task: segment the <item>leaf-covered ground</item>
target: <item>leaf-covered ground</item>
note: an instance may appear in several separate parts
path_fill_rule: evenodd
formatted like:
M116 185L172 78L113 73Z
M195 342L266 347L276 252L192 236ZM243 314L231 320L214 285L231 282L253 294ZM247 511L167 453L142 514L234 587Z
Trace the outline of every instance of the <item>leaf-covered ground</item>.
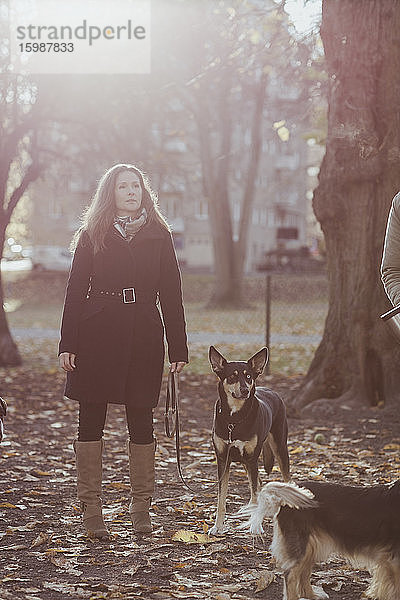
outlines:
M27 341L20 344L23 354L30 357L22 367L1 371L1 394L7 399L9 406L6 422L6 438L0 446L0 596L2 600L21 598L31 600L142 598L151 599L189 598L231 600L254 598L276 600L282 598L282 580L268 552L271 531L269 527L264 541L255 541L246 533L236 531L234 514L248 499L247 479L241 467L233 467L227 507L230 527L228 536L212 539L205 535L212 524L216 503L216 489L209 488L215 479L215 463L210 441L212 408L216 395L215 377L181 377L182 447L185 477L200 493L193 494L183 487L176 472L174 443L163 434L163 398L156 413L157 455L157 489L152 511L155 532L151 537L138 538L132 532L127 510L129 494L125 419L122 407L110 406L105 437L104 476L104 497L105 517L113 535L109 543L90 540L84 535L77 509L72 442L75 436L77 412L75 403L62 400L63 379L52 359L44 360L48 353L46 342ZM400 416L395 408L351 410L347 407L339 407L328 417L321 413L303 418L289 418L289 445L294 479L309 478L360 484L384 483L399 478ZM356 600L367 587L368 573L351 568L339 559L317 566L312 583L323 587L332 600ZM262 382L286 395L296 385L296 380L273 377ZM273 477L280 480L280 472L274 470Z

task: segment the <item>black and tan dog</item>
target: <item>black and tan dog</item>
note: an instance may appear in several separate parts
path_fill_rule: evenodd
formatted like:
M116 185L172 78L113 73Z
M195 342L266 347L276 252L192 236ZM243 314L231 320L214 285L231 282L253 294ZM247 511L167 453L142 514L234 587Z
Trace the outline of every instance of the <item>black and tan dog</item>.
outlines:
M219 378L218 389L219 397L215 406L212 440L217 458L218 482L218 502L216 520L210 531L211 534L224 534L224 523L229 472L231 462L239 462L245 466L248 476L250 488L250 505L256 503L259 480L258 473L258 461L262 450L265 471L270 474L276 457L285 482L290 478L287 444L287 423L285 406L279 395L267 388L256 387L255 383L257 378L263 371L268 359L268 348L263 348L247 361L228 362L212 345L209 350L209 359L213 370Z
M342 556L358 567L364 567L372 573L373 577L365 596L377 600L400 600L400 481L387 485L377 485L369 487L360 487L315 481L301 482L301 487L291 483L270 482L263 487L259 494L257 506L248 506L244 512L251 515L250 520L239 528L248 528L255 536L263 533L262 522L265 516L274 519L274 531L271 551L284 575L284 591L283 600L316 599L328 598L325 592L321 593L310 585L310 575L315 562L325 561L332 555Z

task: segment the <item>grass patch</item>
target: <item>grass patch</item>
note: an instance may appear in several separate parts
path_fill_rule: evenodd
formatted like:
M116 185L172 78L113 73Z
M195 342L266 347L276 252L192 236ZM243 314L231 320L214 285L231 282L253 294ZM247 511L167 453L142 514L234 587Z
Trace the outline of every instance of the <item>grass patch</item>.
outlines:
M185 306L188 327L188 331L199 332L219 332L237 334L239 340L241 334L261 334L265 332L266 312L265 303L254 303L250 309L236 310L205 309L203 304L187 302ZM271 305L271 332L278 334L309 335L322 335L327 311L327 303L321 301L312 303L292 303L276 302Z
M271 311L271 329L272 333L299 335L322 335L328 308L327 302L323 301L318 301L309 303L289 303L277 302L272 304Z
M26 303L7 313L7 318L9 325L13 328L29 328L52 329L59 329L62 311L62 306L59 304L26 304Z
M311 345L303 346L288 344L281 344L277 346L272 345L270 349L270 355L269 364L271 373L284 375L289 377L305 374L307 371L316 350L316 345ZM203 375L211 372L208 356L209 345L197 344L194 343L190 345L190 363L185 369L185 374ZM259 350L259 346L252 344L246 344L236 343L234 344L217 344L218 350L229 360L246 360Z
M260 303L256 304L250 309L236 310L206 309L202 303L191 303L187 302L185 306L186 317L189 331L198 332L212 332L235 333L240 337L240 334L249 333L259 333L262 328L265 330L265 309L264 305Z

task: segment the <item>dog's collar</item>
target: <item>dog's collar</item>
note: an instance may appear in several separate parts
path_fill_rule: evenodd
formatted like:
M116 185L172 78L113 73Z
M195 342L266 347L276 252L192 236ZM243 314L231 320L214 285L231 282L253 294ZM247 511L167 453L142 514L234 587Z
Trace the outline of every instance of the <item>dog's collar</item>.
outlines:
M233 443L232 436L233 431L237 425L239 425L245 422L251 414L254 406L254 402L256 399L254 395L253 395L251 400L251 404L249 409L246 413L243 418L237 421L229 421L229 419L227 423L228 437L228 443L231 444ZM219 397L217 404L217 412L222 415L222 403Z

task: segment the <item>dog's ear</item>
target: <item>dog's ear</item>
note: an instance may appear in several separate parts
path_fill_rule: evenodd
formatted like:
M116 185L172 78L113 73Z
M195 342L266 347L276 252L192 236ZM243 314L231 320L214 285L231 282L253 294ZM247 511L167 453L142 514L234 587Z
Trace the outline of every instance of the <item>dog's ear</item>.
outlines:
M262 373L268 361L268 348L264 347L250 358L247 362L254 374L256 378Z
M227 360L216 350L214 346L210 346L209 351L209 360L212 368L215 373L219 376L222 372L227 362Z

